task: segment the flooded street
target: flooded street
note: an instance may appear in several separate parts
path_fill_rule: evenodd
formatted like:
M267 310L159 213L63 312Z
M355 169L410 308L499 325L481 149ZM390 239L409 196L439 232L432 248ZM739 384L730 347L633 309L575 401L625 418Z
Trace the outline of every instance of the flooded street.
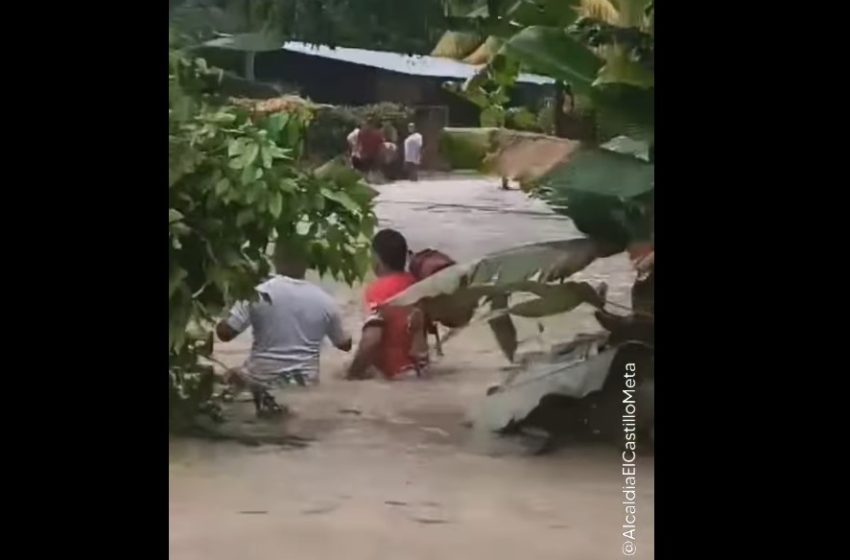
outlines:
M379 381L348 382L339 379L350 356L328 347L323 350L320 387L308 390L293 389L278 397L295 411L290 430L309 441L303 448L259 447L191 440L173 440L170 445L170 556L172 560L215 560L317 559L375 560L462 559L481 555L495 560L523 558L527 560L608 560L622 557L624 513L620 452L611 446L572 447L548 456L529 457L507 443L485 438L465 427L469 411L483 398L487 387L504 379L506 363L486 325L473 325L448 342L431 379L390 383ZM376 205L381 227L392 227L404 233L412 250L434 247L461 261L519 244L580 236L569 220L553 215L544 204L516 191L501 191L498 181L468 176L383 185ZM654 557L654 466L652 457L637 461L637 559ZM544 321L544 335L538 337L536 321L516 321L523 350L598 328L588 309ZM634 274L623 254L596 262L577 278L609 284L609 299L626 305ZM357 333L361 320L360 289L322 281L344 310L346 326ZM217 358L228 365L238 365L247 355L251 340L248 332L230 343L217 345ZM251 415L248 403L238 403L233 414Z

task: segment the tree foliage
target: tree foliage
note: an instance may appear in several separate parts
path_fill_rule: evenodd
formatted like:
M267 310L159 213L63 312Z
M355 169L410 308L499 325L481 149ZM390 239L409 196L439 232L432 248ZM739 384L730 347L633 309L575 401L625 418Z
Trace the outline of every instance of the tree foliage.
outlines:
M548 201L555 211L568 215L589 238L519 247L445 270L420 283L398 297L395 303L409 304L418 301L438 308L430 312L437 317L442 308L460 309L489 302L490 310L486 317L502 350L511 360L517 345L516 330L510 320L511 316L537 317L566 311L583 302L603 308L604 290L597 293L584 283L556 283L588 265L593 259L621 251L633 243L652 239L654 187L653 111L654 79L654 51L653 2L645 0L480 0L470 9L452 11L450 20L454 34L439 46L447 51L472 37L499 37L501 46L479 72L456 91L495 117L497 125L505 121L503 104L520 71L536 72L568 84L576 96L589 100L607 128L602 145L585 145L529 185L533 192ZM645 335L652 327L652 321L606 317L605 327ZM535 294L535 299L517 303L509 301L513 294ZM561 272L560 261L578 263ZM513 176L535 175L521 170ZM472 48L467 43L458 52Z
M621 153L621 142L586 148L531 186L534 192L549 201L557 211L569 215L583 233L622 245L651 237L654 178L654 112L654 3L646 0L529 0L494 2L481 0L465 16L452 18L457 30L501 37L503 45L486 66L460 89L459 93L482 108L483 115L504 115L504 104L520 70L544 74L569 85L573 93L591 102L602 141L619 140L642 143L649 158L639 158L628 152Z
M400 2L396 0L172 0L172 21L195 34L208 37L217 33L236 34L256 45L268 44L277 49L285 39L328 45L416 53L426 53L444 30L443 0L420 0L416 2Z
M514 84L518 66L524 70L546 75L569 84L573 94L591 97L603 120L604 140L623 134L651 141L653 122L654 14L652 1L643 0L524 0L496 2L480 0L472 11L463 17L449 18L456 31L499 37L502 45L479 74L466 84L463 91L473 101L482 100L482 94L495 88L504 89Z
M201 382L206 371L201 362L212 354L212 325L234 301L254 298L253 287L271 271L268 255L271 244L277 242L305 256L312 267L351 283L367 271L369 240L376 221L370 205L374 193L353 173L316 174L299 166L305 130L312 116L307 108L263 115L216 97L215 90L220 73L209 69L203 60L191 57L179 49L171 49L169 63L169 366L173 408L191 413L204 399L211 386Z

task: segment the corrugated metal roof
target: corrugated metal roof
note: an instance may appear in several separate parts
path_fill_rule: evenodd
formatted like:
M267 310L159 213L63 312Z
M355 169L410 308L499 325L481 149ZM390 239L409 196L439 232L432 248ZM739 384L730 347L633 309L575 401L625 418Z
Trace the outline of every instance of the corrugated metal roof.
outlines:
M299 53L352 63L410 75L434 77L463 80L470 79L482 66L468 64L448 58L416 55L405 55L393 52L341 47L333 47L296 42L285 42L281 48L286 51ZM553 83L552 78L531 74L521 74L518 78L519 83L549 84ZM206 42L206 46L225 48L239 48L229 36Z
M352 63L410 75L437 77L453 79L467 79L473 76L481 67L446 58L440 57L413 55L404 55L392 52L340 47L333 48L326 46L320 46L297 42L288 42L283 45L284 50ZM524 83L550 84L554 81L547 77L530 74L520 74L518 81Z

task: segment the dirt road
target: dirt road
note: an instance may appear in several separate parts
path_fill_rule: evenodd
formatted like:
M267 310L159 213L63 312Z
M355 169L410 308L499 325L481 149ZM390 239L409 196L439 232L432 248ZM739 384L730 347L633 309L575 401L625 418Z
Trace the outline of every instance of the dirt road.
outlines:
M262 560L279 558L369 560L465 559L484 555L492 559L551 559L608 560L622 557L624 512L620 458L616 449L602 446L566 449L552 456L527 457L510 442L494 440L463 427L467 413L482 397L487 387L503 378L505 363L485 327L474 326L449 342L431 380L396 382L347 382L337 379L347 356L330 348L323 353L321 386L307 391L292 390L280 397L297 412L290 429L313 442L300 450L181 440L171 442L170 479L170 555L173 560ZM525 242L577 236L569 221L551 215L545 206L518 192L500 192L497 182L469 177L383 185L377 208L383 226L403 230L413 248L436 247L462 259ZM637 558L653 558L654 466L651 457L637 462ZM596 263L582 274L591 281L604 279L610 286L609 297L626 304L633 275L624 257L616 257ZM547 321L543 339L535 339L536 324L520 324L520 338L528 339L527 347L545 344L554 328L559 340L573 332L596 328L588 312L579 310L556 321ZM355 329L361 319L357 290L323 281L344 308L348 325ZM218 358L231 365L243 361L250 344L250 334L218 348ZM233 414L249 415L249 404L239 404Z

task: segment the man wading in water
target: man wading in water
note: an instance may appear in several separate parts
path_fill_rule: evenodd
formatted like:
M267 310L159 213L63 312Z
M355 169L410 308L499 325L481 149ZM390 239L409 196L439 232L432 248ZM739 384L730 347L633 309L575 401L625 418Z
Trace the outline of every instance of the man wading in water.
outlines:
M257 414L261 417L280 414L284 412L269 392L276 385L295 382L302 386L319 382L319 354L322 341L326 335L337 349L347 352L353 347L351 337L342 326L340 313L333 299L320 288L304 280L307 267L305 258L301 251L283 248L279 243L275 252L276 276L256 287L259 297L255 302L238 302L232 309L227 318L218 323L216 330L218 337L225 342L232 340L250 326L253 332L253 343L250 355L245 364L226 373L226 381L236 393L246 389L252 393Z
M416 282L415 276L406 271L408 251L406 240L399 232L389 229L378 231L373 240L373 268L378 278L366 287L364 296L367 314L358 348L347 373L347 380L372 378L376 372L388 379L396 379L411 375L421 375L428 366L428 351L424 328L424 317L418 308L380 308L387 300L400 293Z

